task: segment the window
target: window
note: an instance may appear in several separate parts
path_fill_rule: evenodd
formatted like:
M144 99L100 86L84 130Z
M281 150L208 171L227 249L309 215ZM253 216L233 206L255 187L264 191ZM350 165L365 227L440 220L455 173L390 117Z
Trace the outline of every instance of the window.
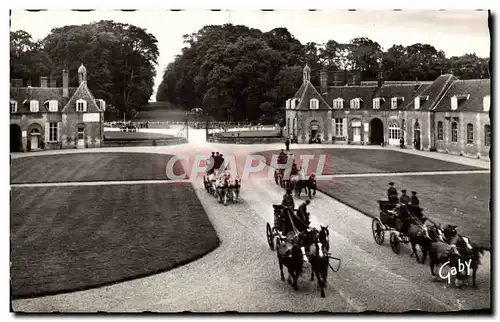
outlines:
M444 135L443 132L443 122L439 121L437 124L437 137L438 135L437 139L439 140L443 140Z
M86 111L86 107L87 103L85 100L79 99L78 101L77 99L76 106L76 111L79 112L84 112Z
M77 131L77 139L79 140L83 140L84 138L84 128L80 127L79 127Z
M52 100L50 101L49 102L49 112L57 112L58 110L58 101L56 100Z
M318 99L310 99L310 109L319 109L319 103Z
M393 97L391 100L391 109L397 109L398 105L398 99L397 97Z
M390 124L389 129L389 139L399 140L400 138L400 129L398 124L394 122Z
M290 99L287 99L286 102L286 109L290 109Z
M373 109L380 109L380 98L374 98L372 102L373 102Z
M344 123L342 118L335 118L335 136L338 137L342 137L343 135L343 125Z
M339 98L338 98L333 101L333 108L336 109L343 109L343 99Z
M491 125L485 125L484 128L485 136L484 141L484 145L488 147L491 145Z
M354 98L356 99L352 99L350 104L351 109L359 109L360 107L360 99L358 98Z
M49 123L49 142L57 142L58 140L58 124L56 123Z
M473 126L470 122L468 125L467 123L467 144L473 144L474 137L473 130Z
M458 105L457 98L458 97L455 96L451 97L451 108L452 110L456 110Z
M36 113L39 112L39 102L35 100L31 100L30 103L30 112Z
M483 111L487 111L486 112L490 110L490 96L488 95L483 98Z
M415 109L419 109L420 107L420 97L417 96L414 100L414 107Z
M458 127L456 122L452 122L451 126L451 130L452 142L457 142L458 140Z
M10 101L11 114L12 113L16 113L17 111L17 101Z

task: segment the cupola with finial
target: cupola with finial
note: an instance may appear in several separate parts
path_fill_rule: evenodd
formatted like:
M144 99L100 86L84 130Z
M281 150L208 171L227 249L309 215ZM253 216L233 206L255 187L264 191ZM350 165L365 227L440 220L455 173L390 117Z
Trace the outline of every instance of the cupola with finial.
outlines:
M84 65L82 63L81 65L78 69L79 80L79 84L80 84L87 81L87 71Z
M310 82L310 76L311 70L307 63L303 70L303 82L305 83Z

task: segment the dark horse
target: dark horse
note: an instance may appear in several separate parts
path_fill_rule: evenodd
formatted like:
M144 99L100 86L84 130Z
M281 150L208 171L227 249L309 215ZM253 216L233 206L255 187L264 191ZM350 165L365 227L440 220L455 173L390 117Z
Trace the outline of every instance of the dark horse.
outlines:
M425 264L426 258L432 247L432 243L440 241L444 242L443 232L437 225L427 226L420 225L410 224L407 235L410 241L412 249L412 253L410 256L414 254L418 263ZM418 245L422 251L423 255L422 261L420 261L416 248L416 245Z
M302 253L298 244L298 243L293 244L293 245L286 242L280 242L277 247L277 254L281 276L281 280L284 281L285 279L283 271L283 266L287 267L289 275L288 282L293 285L294 290L298 290L298 286L297 282L299 275L303 272L302 267Z
M311 264L311 276L310 280L314 281L315 274L321 291L321 297L325 297L324 287L326 289L327 282L329 262L329 257L328 253L329 247L329 232L327 227L321 226L320 225L321 229L318 234L318 238L309 246L308 257L309 261Z
M458 272L459 265L460 261L460 255L455 245L450 245L442 241L438 241L431 244L431 248L429 254L430 262L429 262L431 273L433 277L437 278L435 271L435 266L440 264L448 266L454 269ZM455 284L457 284L458 276L455 276Z
M470 262L470 268L472 271L472 275L473 287L476 287L476 276L478 268L480 263L480 259L481 255L484 255L484 249L477 245L470 243L469 239L460 235L456 230L457 226L451 225L447 225L444 229L444 237L447 242L451 245L455 245L460 255L462 262ZM465 276L466 282L467 280L469 271L467 269Z
M301 179L296 182L295 189L296 195L300 197L300 195L303 189L304 189L307 194L308 194L309 198L312 198L312 195L316 195L316 178L314 173L307 179ZM311 194L312 190L314 192Z

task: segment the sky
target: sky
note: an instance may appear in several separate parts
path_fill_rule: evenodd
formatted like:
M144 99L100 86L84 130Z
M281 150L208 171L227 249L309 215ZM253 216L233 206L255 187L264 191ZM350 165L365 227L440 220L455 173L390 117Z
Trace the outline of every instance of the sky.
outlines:
M490 57L490 36L487 11L456 10L438 11L406 10L400 11L378 10L359 10L355 11L335 10L308 11L303 9L279 10L268 12L253 9L243 9L220 12L197 9L193 9L177 12L165 10L141 10L130 12L103 10L88 12L79 12L59 9L42 12L30 12L22 10L13 10L10 18L12 31L24 30L31 34L34 39L43 39L53 28L68 25L85 24L102 20L109 20L136 25L145 29L157 38L160 55L158 62L154 93L151 100L155 100L157 87L161 82L164 68L179 54L184 46L182 36L196 31L207 25L216 25L228 23L244 25L261 30L265 32L277 27L285 27L303 44L309 42L324 43L331 39L341 42L347 42L354 37L367 37L378 42L385 50L395 44L408 45L416 43L425 43L445 52L447 57L461 55L474 52L480 57Z

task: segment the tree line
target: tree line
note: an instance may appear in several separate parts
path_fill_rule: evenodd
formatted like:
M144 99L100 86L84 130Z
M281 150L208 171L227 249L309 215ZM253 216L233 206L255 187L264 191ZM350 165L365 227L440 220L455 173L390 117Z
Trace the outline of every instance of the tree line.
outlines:
M69 82L71 86L78 86L78 67L83 63L87 69L88 86L96 98L103 98L107 103L106 119L125 116L130 117L145 106L153 93L154 79L156 75L156 66L159 53L155 36L149 33L144 29L133 25L104 20L88 24L64 26L52 29L50 34L40 40L34 40L30 34L25 31L21 30L10 33L10 79L23 79L26 84L29 80L33 86L39 86L40 76L49 76L57 81L58 86L62 86L62 69L68 70L70 77Z
M206 112L220 120L238 121L251 120L272 119L278 116L285 100L294 94L302 83L302 70L306 62L311 68L311 80L315 85L319 84L319 71L324 68L328 71L359 71L363 80L376 80L380 70L385 80L422 81L433 81L441 74L452 73L461 79L489 78L489 59L479 57L474 53L461 56L447 58L444 52L430 45L418 43L410 46L395 45L384 51L377 42L365 37L355 38L348 43L341 43L331 40L323 44L311 42L302 45L286 28L276 28L267 32L241 25L224 24L226 25L208 25L196 32L183 37L185 45L180 54L165 68L162 81L158 89L156 97L157 101L168 101L185 109L202 108Z

